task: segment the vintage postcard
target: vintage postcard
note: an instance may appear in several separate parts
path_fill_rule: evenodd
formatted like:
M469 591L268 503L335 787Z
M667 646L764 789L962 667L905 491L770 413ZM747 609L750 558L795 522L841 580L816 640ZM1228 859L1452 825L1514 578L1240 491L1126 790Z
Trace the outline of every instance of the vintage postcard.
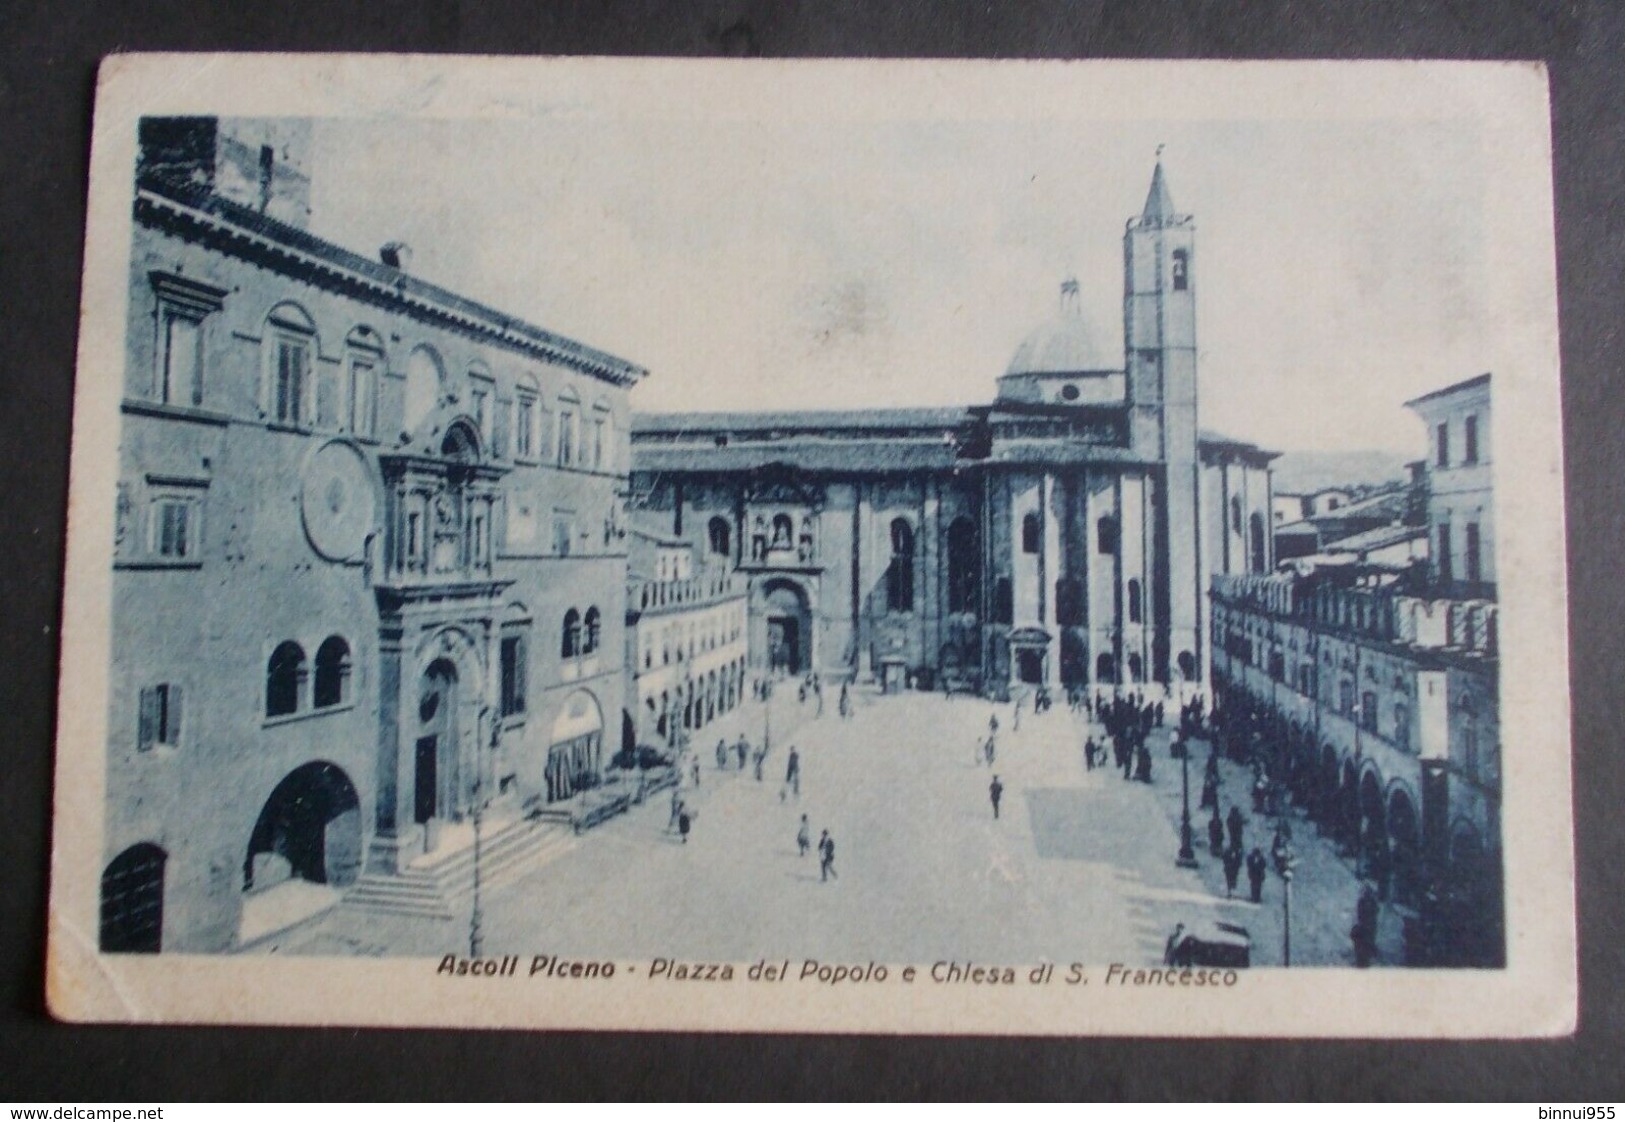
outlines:
M1576 990L1558 345L1546 73L1528 64L801 62L308 56L119 56L104 63L97 98L73 450L48 970L50 1008L67 1020L638 1029L1227 1036L1508 1037L1572 1032Z

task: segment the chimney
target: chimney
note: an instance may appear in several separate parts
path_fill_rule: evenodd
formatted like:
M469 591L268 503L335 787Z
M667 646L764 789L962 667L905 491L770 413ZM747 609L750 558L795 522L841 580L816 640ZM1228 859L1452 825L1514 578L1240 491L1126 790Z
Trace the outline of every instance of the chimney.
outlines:
M383 265L405 272L409 270L412 257L412 248L404 242L392 241L383 245L378 252Z

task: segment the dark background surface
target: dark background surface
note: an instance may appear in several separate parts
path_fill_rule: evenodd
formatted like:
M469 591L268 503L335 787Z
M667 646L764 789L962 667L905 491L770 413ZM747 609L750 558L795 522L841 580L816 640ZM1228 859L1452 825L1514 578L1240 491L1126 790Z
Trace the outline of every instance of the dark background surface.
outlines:
M1625 498L1625 436L1619 423L1621 274L1625 240L1621 209L1625 20L1616 4L1441 0L1248 3L1052 0L1024 5L833 0L711 0L477 4L452 2L56 3L0 3L0 310L0 711L7 719L0 784L0 1099L102 1100L645 1097L1495 1098L1563 1102L1625 1098L1622 887L1621 643L1620 541ZM1581 1031L1574 1039L1535 1043L1247 1042L694 1036L326 1030L87 1028L52 1023L43 1006L43 972L57 644L72 389L92 95L98 59L115 50L252 50L805 56L1540 59L1552 69L1565 401L1580 920Z

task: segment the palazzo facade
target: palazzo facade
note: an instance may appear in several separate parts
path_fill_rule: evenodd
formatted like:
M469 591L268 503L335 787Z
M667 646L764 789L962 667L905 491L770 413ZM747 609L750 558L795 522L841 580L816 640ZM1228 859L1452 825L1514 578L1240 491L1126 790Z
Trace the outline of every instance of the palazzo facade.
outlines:
M1183 694L1204 690L1211 664L1208 590L1213 574L1267 573L1273 562L1269 451L1201 432L1198 425L1195 224L1175 210L1159 163L1144 206L1124 230L1124 351L1107 351L1085 323L1075 280L1062 284L1060 312L1022 341L990 404L966 407L818 412L640 415L633 417L631 506L639 520L655 520L669 538L688 542L749 580L749 654L758 672L819 673L830 679L878 680L887 687L969 688L1005 697L1012 687L1163 683Z
M250 943L303 899L321 900L367 876L392 877L448 843L477 806L517 820L596 785L623 727L626 546L620 501L627 475L628 391L643 369L412 277L407 247L391 243L374 259L345 250L309 232L308 122L152 117L143 121L134 203L112 593L112 649L100 945L108 951L215 951Z

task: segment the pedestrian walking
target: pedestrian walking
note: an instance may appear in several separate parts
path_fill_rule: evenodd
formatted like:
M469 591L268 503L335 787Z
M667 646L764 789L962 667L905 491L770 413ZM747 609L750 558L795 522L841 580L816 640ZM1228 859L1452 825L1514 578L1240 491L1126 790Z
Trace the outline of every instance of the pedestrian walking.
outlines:
M989 789L989 793L994 817L997 821L999 817L1000 804L1004 788L996 773L992 779Z
M1243 863L1242 853L1239 847L1233 846L1225 852L1223 859L1223 869L1227 891L1227 898L1233 897L1238 883L1239 876Z
M1021 715L1024 697L1018 694L1013 706L1012 717L1012 732L1019 731Z
M691 830L692 814L685 806L680 810L678 821L678 827L682 844L686 845Z
M999 724L996 712L990 714L989 723L989 729L990 735L996 735L999 729Z
M674 787L672 792L670 808L670 816L667 827L667 832L671 831L677 824L684 808L684 802L679 788Z
M804 858L811 847L810 826L807 814L801 814L796 839L798 850L798 856Z
M785 785L799 799L800 772L800 757L797 749L792 745L788 753Z
M763 782L764 772L764 766L767 753L765 748L757 751L754 755L754 774L755 780L759 783Z
M1250 886L1252 903L1262 903L1262 891L1267 869L1267 861L1261 850L1255 845L1247 856L1246 863L1247 872Z
M749 751L749 746L747 741L742 733L736 745L736 749L738 760L738 770L743 771L746 766L746 762Z
M986 765L990 767L994 764L996 752L995 741L994 736L990 735L986 740L983 747L983 754Z
M849 719L851 715L851 702L848 684L843 682L839 696L838 707L839 714L842 719Z
M1095 767L1095 761L1096 745L1092 736L1086 740L1084 750L1086 769L1088 771L1093 771Z
M827 829L822 831L819 843L821 882L838 877L834 867L835 843Z
M1207 825L1211 853L1214 858L1222 858L1224 850L1225 828L1215 803Z
M1245 819L1237 804L1232 806L1226 820L1227 829L1229 834L1230 846L1238 851L1242 850Z
M1364 884L1356 907L1356 920L1350 932L1352 941L1356 966L1361 969L1368 968L1375 957L1378 920L1378 900L1371 885Z
M728 749L725 739L719 739L716 749L715 756L718 770L722 770L726 769L728 758Z
M1152 780L1152 758L1148 746L1145 742L1141 742L1138 747L1137 752L1136 780L1149 784Z
M1199 809L1212 808L1216 810L1218 803L1218 785L1215 779L1210 776L1204 779L1199 807Z

